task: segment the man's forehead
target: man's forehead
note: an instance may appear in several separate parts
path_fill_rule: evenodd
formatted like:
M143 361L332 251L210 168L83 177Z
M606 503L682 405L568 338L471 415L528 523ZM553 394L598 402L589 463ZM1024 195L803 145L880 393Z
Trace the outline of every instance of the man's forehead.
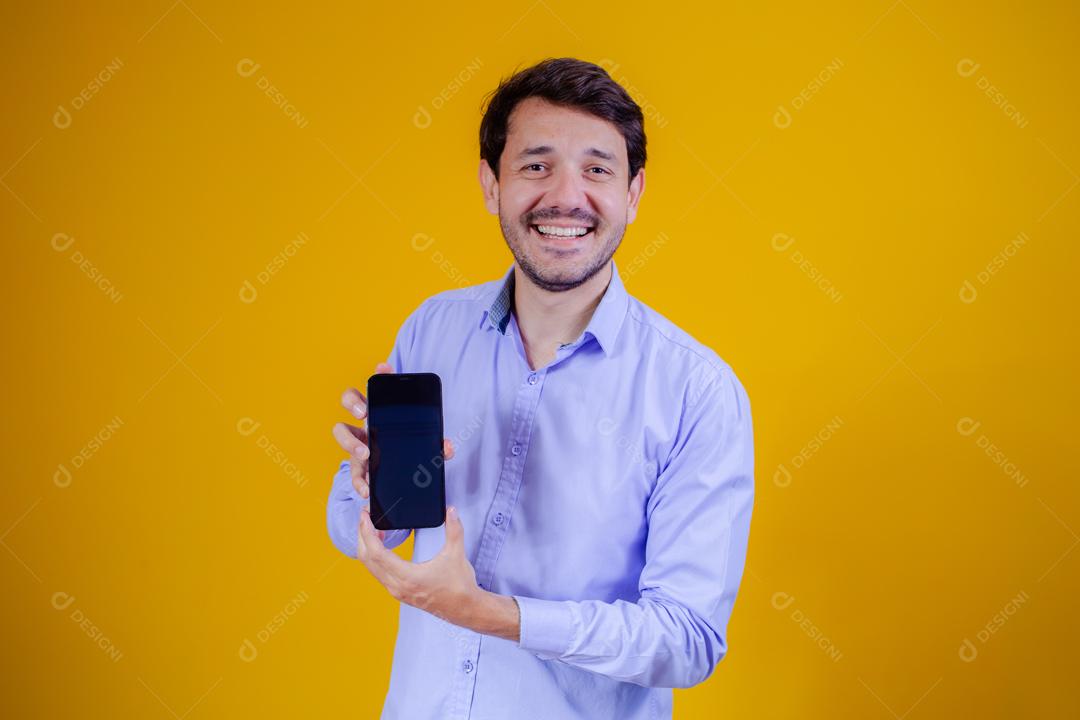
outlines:
M585 154L604 159L608 156L615 158L626 156L625 142L617 127L609 121L580 109L553 104L541 98L532 97L521 101L514 109L508 119L506 149L512 156L550 154L567 151Z

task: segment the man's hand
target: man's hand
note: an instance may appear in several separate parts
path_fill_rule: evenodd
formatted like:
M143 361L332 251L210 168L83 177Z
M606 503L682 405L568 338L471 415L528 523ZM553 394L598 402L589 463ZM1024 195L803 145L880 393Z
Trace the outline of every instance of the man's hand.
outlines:
M358 558L395 599L431 613L449 622L460 625L460 610L470 602L480 590L476 582L475 572L465 555L463 527L454 507L447 508L445 526L446 542L437 555L424 563L412 563L402 559L384 546L377 534L367 509L362 510L359 525Z
M485 591L478 586L474 570L466 555L464 544L464 530L455 508L447 508L445 523L445 544L433 558L420 564L405 561L383 545L367 509L362 510L359 523L358 558L395 599L430 613L452 624L517 642L519 637L520 619L517 603L513 598Z
M427 562L415 564L404 560L383 545L385 531L374 528L368 509L361 510L358 532L358 557L377 580L398 600L431 613L452 624L517 642L519 637L520 619L517 603L512 598L485 591L477 585L475 572L465 553L463 528L455 510L448 508L445 525L446 543L437 555ZM342 449L349 453L352 483L361 498L369 497L368 446L368 429L337 422L332 432ZM353 387L342 395L342 405L358 420L366 419L368 407L367 398ZM455 455L451 440L444 438L443 453L447 461ZM375 373L390 373L394 370L388 363L379 363Z
M349 453L352 484L360 496L366 499L369 494L368 458L370 453L368 445L368 436L366 427L358 427L339 422L333 428L333 435L345 452ZM364 420L367 415L368 403L366 397L355 388L350 388L343 393L341 404L358 420ZM444 438L443 452L446 460L451 459L455 452L451 441ZM376 374L393 372L393 368L387 363L379 363L375 369ZM385 535L385 531L377 530L380 541Z

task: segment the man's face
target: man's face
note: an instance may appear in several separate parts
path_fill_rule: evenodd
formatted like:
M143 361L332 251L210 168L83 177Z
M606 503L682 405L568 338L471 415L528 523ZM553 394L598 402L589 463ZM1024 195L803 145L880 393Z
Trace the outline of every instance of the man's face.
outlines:
M517 105L509 118L506 144L500 160L498 181L485 161L481 161L480 178L488 210L499 217L503 235L522 271L538 286L548 291L565 291L583 284L607 264L622 240L627 224L633 221L644 185L644 171L628 183L629 167L624 138L613 123L576 109L557 106L539 98L528 98Z

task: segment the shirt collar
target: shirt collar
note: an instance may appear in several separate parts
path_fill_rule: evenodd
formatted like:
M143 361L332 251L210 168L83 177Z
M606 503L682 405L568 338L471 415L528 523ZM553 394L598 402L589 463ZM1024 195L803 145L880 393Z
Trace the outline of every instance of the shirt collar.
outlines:
M610 356L614 351L615 343L627 312L629 297L618 271L615 261L611 260L612 273L610 281L582 336L589 335L595 338L606 355ZM515 278L513 263L503 277L502 281L482 302L482 325L505 335L513 309Z

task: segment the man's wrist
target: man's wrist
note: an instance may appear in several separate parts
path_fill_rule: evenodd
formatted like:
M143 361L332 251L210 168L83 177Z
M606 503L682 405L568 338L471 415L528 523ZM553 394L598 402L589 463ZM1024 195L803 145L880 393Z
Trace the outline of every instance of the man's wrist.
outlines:
M517 643L520 637L520 611L516 600L510 596L506 596L479 589L474 602L470 603L471 609L465 627L479 633L495 636Z

